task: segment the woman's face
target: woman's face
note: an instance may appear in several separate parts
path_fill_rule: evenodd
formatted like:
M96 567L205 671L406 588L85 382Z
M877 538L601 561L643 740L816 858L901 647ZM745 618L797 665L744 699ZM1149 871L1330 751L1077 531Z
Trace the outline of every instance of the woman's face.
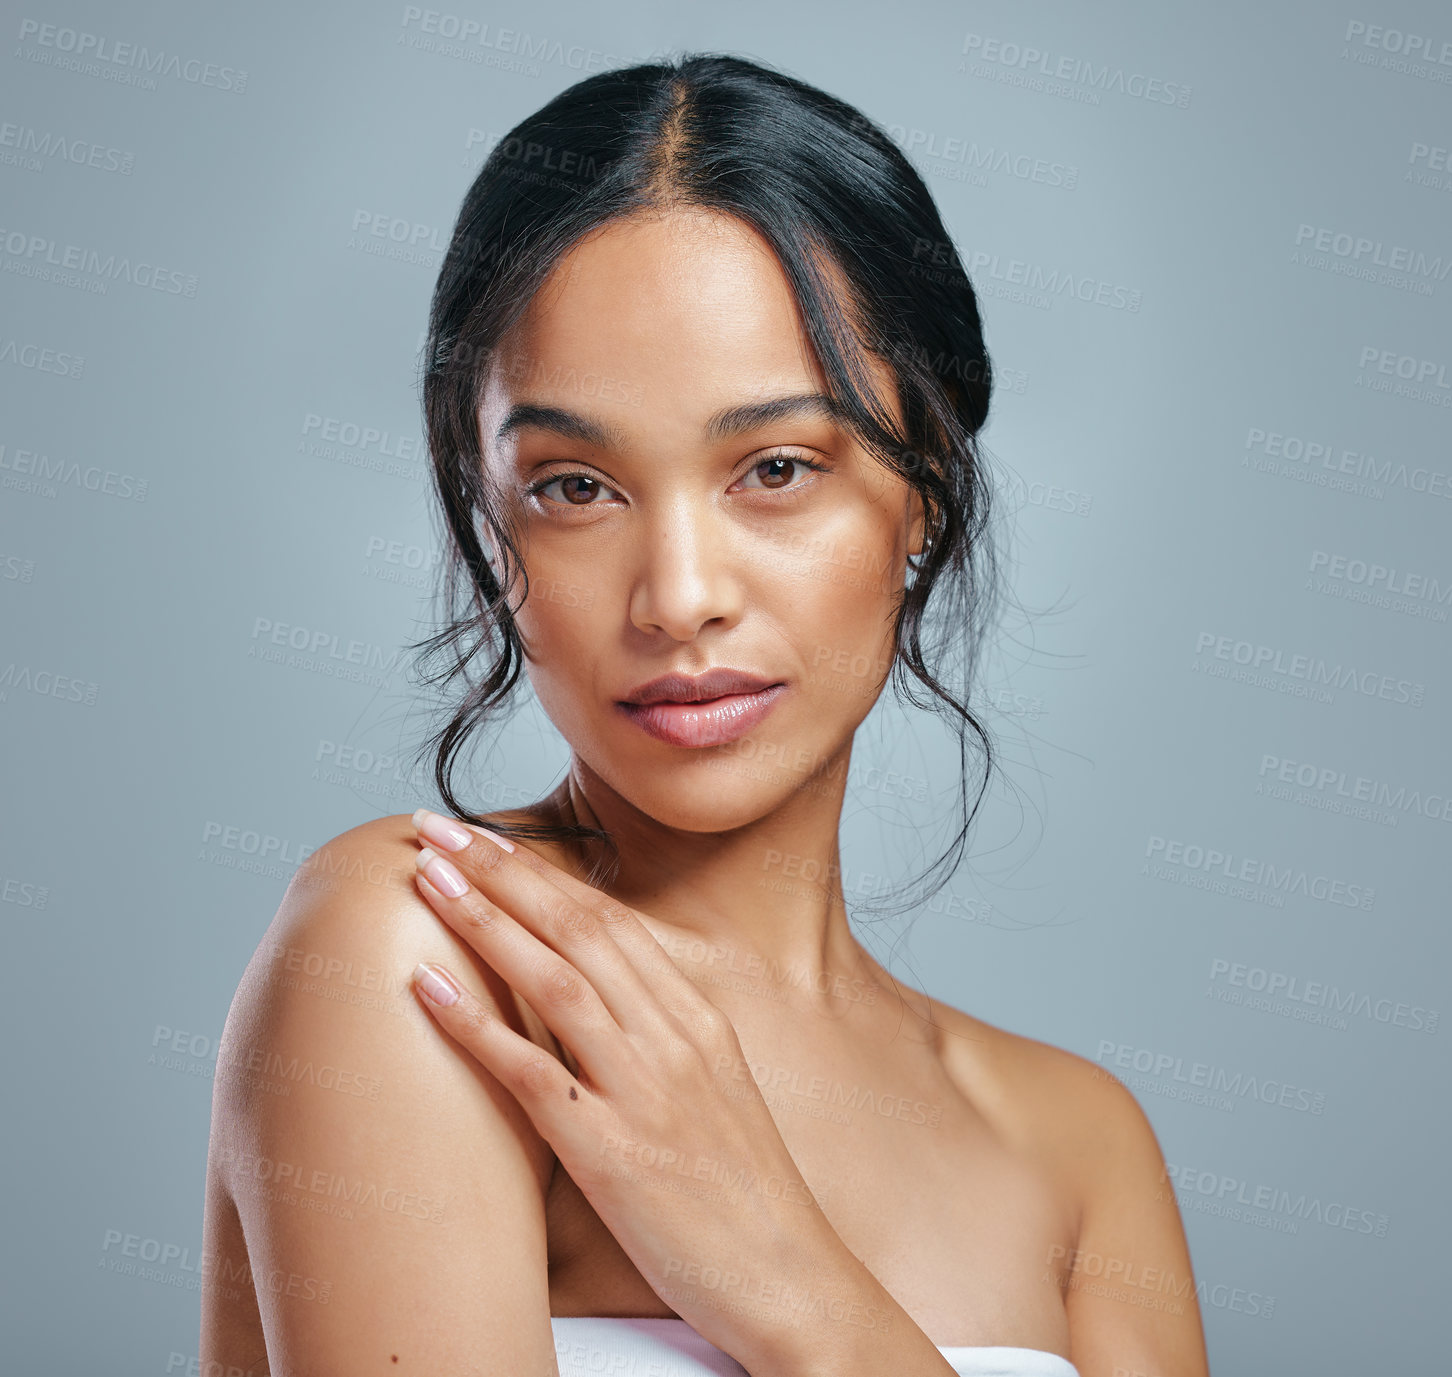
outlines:
M531 593L516 614L531 682L547 714L591 773L644 814L681 831L723 831L756 821L804 786L835 796L855 733L892 667L894 611L906 577L906 556L920 549L922 507L916 491L876 462L813 398L825 390L785 276L764 239L736 218L696 208L613 221L564 257L496 358L479 416L486 473L517 525ZM634 692L664 674L699 676L717 667L745 671L763 688L685 706L628 704ZM873 361L878 395L900 421L892 375ZM693 693L679 685L665 689L677 701Z

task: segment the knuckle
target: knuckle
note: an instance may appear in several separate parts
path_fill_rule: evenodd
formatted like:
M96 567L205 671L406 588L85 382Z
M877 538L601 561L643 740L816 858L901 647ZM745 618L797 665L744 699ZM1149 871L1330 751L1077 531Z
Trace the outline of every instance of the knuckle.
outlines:
M586 944L595 940L598 934L598 921L596 916L580 905L567 902L556 906L550 915L551 930L564 941Z
M707 1023L700 1036L700 1040L704 1055L716 1065L721 1065L725 1060L733 1061L742 1055L742 1048L737 1031L727 1016L718 1010L707 1015Z
M700 1005L695 1012L694 1021L702 1036L714 1048L716 1044L735 1040L735 1029L728 1016L715 1004L703 996Z
M687 1021L672 1019L666 1021L638 1046L642 1073L638 1080L643 1083L662 1076L667 1084L682 1078L695 1078L712 1060L712 1050L697 1028ZM645 1068L655 1068L652 1073Z
M574 970L562 964L552 964L544 972L541 978L541 985L544 998L554 1007L567 1008L579 1006L586 997L587 991L584 981Z
M467 860L469 865L478 873L490 873L503 865L507 855L497 844L477 834L462 854Z
M459 915L460 925L469 932L478 933L482 935L493 932L497 928L498 915L491 904L474 901L466 904Z
M461 1034L472 1041L482 1041L486 1034L490 1021L489 1016L482 1004L476 999L469 998L461 1001L455 1006L455 1016L459 1023Z
M664 1049L667 1063L679 1069L695 1072L701 1063L707 1060L707 1054L699 1040L686 1033L678 1033L667 1040Z
M519 1088L527 1094L541 1096L547 1093L552 1085L558 1069L559 1063L549 1056L543 1054L529 1057L520 1064L516 1074L516 1082Z
M597 908L597 920L601 926L611 930L627 927L636 917L630 908L613 900L607 900Z

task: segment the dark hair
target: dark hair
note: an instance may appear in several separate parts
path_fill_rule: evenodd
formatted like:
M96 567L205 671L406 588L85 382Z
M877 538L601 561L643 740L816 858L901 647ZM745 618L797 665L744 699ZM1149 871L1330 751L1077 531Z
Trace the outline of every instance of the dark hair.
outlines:
M508 513L499 510L483 477L477 416L488 363L561 256L590 232L614 219L651 208L685 205L716 209L748 223L770 243L791 286L833 401L866 448L922 495L926 543L897 608L894 688L916 707L948 707L960 744L963 820L957 838L923 878L940 873L934 893L955 870L995 762L984 726L929 668L928 658L960 655L965 699L997 589L996 562L987 534L989 491L975 437L987 418L992 379L975 292L921 177L882 128L845 102L768 66L726 54L702 53L595 74L566 89L497 142L464 199L432 298L421 392L435 487L447 526L445 629L413 645L422 664L442 654L445 664L422 682L446 685L462 674L469 691L414 759L433 751L434 781L453 814L479 822L453 790L454 763L474 731L505 704L523 672L523 654L508 598L522 563ZM861 350L864 346L895 374L904 424L901 434L874 392ZM512 835L611 842L600 829L532 823L499 826ZM983 781L968 807L966 733L972 730L984 751ZM487 523L506 569L493 568L477 522ZM469 665L486 646L493 660L477 679ZM596 861L591 883L609 870ZM932 695L920 697L908 673Z

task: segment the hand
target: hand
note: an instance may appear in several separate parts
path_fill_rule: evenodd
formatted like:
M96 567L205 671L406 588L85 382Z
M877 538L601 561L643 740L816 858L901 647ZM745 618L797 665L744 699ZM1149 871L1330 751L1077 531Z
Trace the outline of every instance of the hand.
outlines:
M425 1005L450 1035L508 1089L652 1288L702 1335L747 1366L781 1350L782 1330L795 1326L800 1297L860 1268L807 1188L752 1077L733 1074L745 1061L734 1026L677 967L635 911L493 833L421 810L414 819L427 848L419 854L418 887L438 915L535 1010L561 1043L576 1072L489 1014L478 1001L422 964L414 975Z

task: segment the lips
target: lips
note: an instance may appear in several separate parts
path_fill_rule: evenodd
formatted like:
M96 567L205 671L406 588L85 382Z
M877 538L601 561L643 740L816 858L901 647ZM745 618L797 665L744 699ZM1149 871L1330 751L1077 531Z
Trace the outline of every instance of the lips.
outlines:
M728 695L753 693L768 688L778 681L751 672L725 667L715 667L698 676L671 673L647 682L625 696L624 702L643 705L660 702L697 703Z
M645 732L664 743L684 748L703 748L735 740L755 727L768 713L786 689L786 684L744 671L718 667L696 677L672 674L655 679L633 691L627 700L618 703L620 710Z

